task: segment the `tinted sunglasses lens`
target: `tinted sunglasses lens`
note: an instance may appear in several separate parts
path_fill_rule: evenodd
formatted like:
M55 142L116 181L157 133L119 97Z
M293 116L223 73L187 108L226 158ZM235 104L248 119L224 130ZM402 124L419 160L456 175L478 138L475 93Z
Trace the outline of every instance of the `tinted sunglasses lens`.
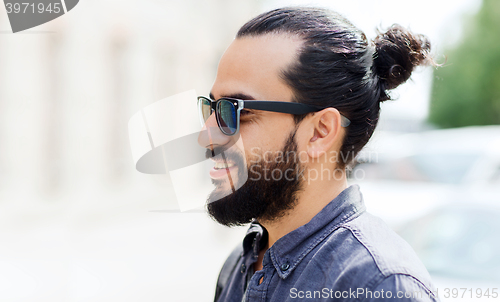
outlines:
M218 120L219 118L220 127L223 133L230 135L236 133L237 127L237 117L236 108L232 102L227 100L220 100L217 105L218 106L217 110L219 115Z
M206 121L207 121L211 114L211 103L208 99L204 98L199 98L198 100L199 112L202 124L203 125L204 125Z

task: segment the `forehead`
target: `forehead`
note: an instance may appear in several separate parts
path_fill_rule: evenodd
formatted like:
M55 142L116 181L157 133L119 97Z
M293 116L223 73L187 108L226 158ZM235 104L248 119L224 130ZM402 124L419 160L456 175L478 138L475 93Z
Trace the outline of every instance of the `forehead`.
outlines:
M222 57L219 63L216 80L212 89L212 94L217 98L239 94L243 94L251 96L255 99L265 100L290 101L292 97L292 91L282 78L282 72L297 60L299 48L302 42L299 38L285 35L268 34L258 36L237 38L230 45Z

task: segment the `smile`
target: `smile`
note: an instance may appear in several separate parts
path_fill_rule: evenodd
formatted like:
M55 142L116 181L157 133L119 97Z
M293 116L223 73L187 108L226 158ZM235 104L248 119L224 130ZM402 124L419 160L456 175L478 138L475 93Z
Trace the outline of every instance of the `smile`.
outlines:
M216 161L212 159L214 162L214 166L210 171L210 177L213 179L228 178L231 171L237 168L234 162L232 162Z

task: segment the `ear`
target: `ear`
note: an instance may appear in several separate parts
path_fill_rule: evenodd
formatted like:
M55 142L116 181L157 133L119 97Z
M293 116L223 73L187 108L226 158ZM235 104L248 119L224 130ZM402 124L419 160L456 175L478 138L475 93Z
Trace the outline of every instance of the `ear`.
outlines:
M334 108L327 108L316 113L312 121L313 130L308 143L307 148L308 155L312 158L318 158L325 155L333 147L340 148L342 142L341 127L341 116L338 110Z

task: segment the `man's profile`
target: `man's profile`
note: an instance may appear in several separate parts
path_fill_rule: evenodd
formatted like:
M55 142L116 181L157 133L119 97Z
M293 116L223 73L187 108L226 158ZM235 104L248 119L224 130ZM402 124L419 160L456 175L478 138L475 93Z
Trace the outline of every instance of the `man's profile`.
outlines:
M277 9L257 16L243 26L220 60L215 81L209 96L198 98L200 113L208 131L203 131L198 140L215 163L210 175L216 188L208 198L207 209L210 216L219 223L229 226L251 223L245 238L228 259L221 272L216 292L216 301L366 301L438 301L428 273L411 248L382 221L366 212L359 185L347 185L346 168L369 140L377 124L381 102L389 100L388 91L406 82L415 66L431 64L430 44L425 36L417 35L398 25L394 25L370 42L361 31L340 15L326 9L294 8ZM229 145L238 147L224 152L219 152ZM245 145L234 142L241 138Z

